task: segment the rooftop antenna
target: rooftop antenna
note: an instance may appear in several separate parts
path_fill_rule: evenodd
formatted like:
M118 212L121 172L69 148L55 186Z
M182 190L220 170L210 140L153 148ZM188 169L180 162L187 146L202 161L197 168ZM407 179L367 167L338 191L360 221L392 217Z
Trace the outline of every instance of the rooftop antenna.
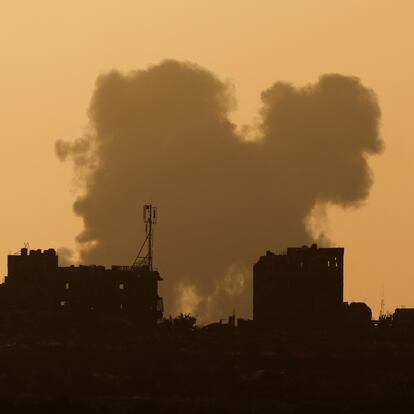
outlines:
M146 204L143 208L143 218L145 225L146 237L131 267L134 268L146 266L151 272L153 269L153 226L157 221L157 208L151 204ZM145 246L147 246L146 256L142 256L142 252Z
M379 319L384 319L386 315L385 314L385 307L384 290L384 284L383 286L382 295L380 303L380 308Z

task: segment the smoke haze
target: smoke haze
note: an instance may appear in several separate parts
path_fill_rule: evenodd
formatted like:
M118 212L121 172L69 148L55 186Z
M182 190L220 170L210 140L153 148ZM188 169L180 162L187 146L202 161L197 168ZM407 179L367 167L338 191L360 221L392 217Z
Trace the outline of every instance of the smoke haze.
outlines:
M328 244L325 234L311 234L308 223L311 213L331 203L344 207L358 206L367 198L373 180L366 156L382 151L382 141L379 135L380 109L373 91L363 86L357 78L333 74L321 76L317 83L298 88L279 81L263 92L259 124L253 127L259 140L249 142L228 118L235 105L233 86L221 81L210 72L193 64L167 61L147 69L124 74L115 71L98 77L89 110L89 129L85 136L71 142L58 141L55 146L58 158L72 158L81 191L74 205L74 212L83 218L85 228L78 237L81 262L103 264L131 264L144 237L141 208L150 201L158 207L160 220L155 233L155 263L163 276L162 293L168 312L187 311L203 316L207 320L226 316L235 308L239 314L248 315L251 311L251 266L267 250L278 250L319 240Z

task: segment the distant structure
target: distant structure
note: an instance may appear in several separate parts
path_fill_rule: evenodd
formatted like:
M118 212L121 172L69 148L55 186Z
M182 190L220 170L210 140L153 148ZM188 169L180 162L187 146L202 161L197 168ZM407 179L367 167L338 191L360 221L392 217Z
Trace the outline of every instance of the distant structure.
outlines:
M143 212L143 217L145 224L146 237L131 268L134 268L146 266L149 270L153 271L153 263L152 265L153 257L153 226L157 221L157 208L150 204L144 205ZM146 244L147 248L147 252L145 256L142 256L142 252Z
M385 294L384 285L383 287L382 294L380 302L379 320L383 320L386 318L385 305Z
M0 288L0 311L11 318L26 316L34 318L47 319L51 316L62 315L75 320L84 318L91 315L104 318L119 318L126 319L141 327L153 327L162 316L163 310L162 298L158 297L158 282L162 280L158 271L153 269L152 258L152 229L154 209L150 204L150 227L146 237L151 236L147 255L144 261L135 262L133 266L112 266L109 270L102 266L80 266L58 267L58 257L54 249L42 250L29 250L25 247L17 254L8 256L8 274Z
M359 303L348 304L343 302L343 266L344 248L319 248L315 243L309 247L288 248L286 254L277 254L267 251L253 267L253 318L256 325L266 327L326 327L343 323L350 324L369 324L371 319L371 311L365 304Z
M407 328L414 328L414 308L396 308L393 317L393 326Z

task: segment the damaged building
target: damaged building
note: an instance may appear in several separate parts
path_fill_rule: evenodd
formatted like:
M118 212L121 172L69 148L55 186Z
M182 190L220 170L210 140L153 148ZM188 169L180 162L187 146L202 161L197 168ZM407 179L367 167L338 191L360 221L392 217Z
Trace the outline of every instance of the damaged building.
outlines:
M158 295L158 282L162 280L158 272L147 266L114 266L108 269L103 266L80 266L58 267L58 257L54 249L42 250L29 250L24 248L17 254L8 256L8 272L4 282L0 287L0 307L3 316L8 315L11 319L24 315L34 318L47 319L49 315L55 316L60 315L74 319L83 318L92 314L98 317L107 318L119 318L129 320L138 326L147 327L155 326L157 320L162 317L162 300Z
M254 266L253 273L253 318L256 326L277 327L333 326L340 324L369 324L371 317L371 312L367 305L360 303L353 303L349 304L343 302L343 282L344 248L320 248L315 244L309 247L288 248L285 254L277 254L267 251Z

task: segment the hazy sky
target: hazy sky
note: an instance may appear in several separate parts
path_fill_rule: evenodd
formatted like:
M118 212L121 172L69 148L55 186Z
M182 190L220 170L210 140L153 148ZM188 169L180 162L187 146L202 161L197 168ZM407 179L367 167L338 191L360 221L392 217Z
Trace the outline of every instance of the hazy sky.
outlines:
M112 69L123 71L143 68L167 58L194 62L214 72L218 77L234 84L238 108L231 116L239 125L253 121L260 103L260 93L277 80L292 82L297 85L315 82L322 73L336 73L359 76L364 85L376 91L382 111L382 134L386 148L385 153L370 160L375 182L365 206L356 210L329 209L328 233L335 244L346 247L345 278L345 300L366 301L377 313L384 284L386 308L390 310L399 305L414 306L414 272L410 264L414 224L414 192L412 188L414 169L411 157L414 152L412 111L414 60L412 52L414 41L414 3L410 1L307 1L150 1L20 1L0 2L1 98L0 108L2 213L0 217L0 271L6 273L6 253L17 251L26 240L34 248L75 246L74 238L82 230L82 222L72 213L72 205L76 195L71 164L59 162L54 153L54 141L72 139L82 135L87 121L87 110L97 76Z

